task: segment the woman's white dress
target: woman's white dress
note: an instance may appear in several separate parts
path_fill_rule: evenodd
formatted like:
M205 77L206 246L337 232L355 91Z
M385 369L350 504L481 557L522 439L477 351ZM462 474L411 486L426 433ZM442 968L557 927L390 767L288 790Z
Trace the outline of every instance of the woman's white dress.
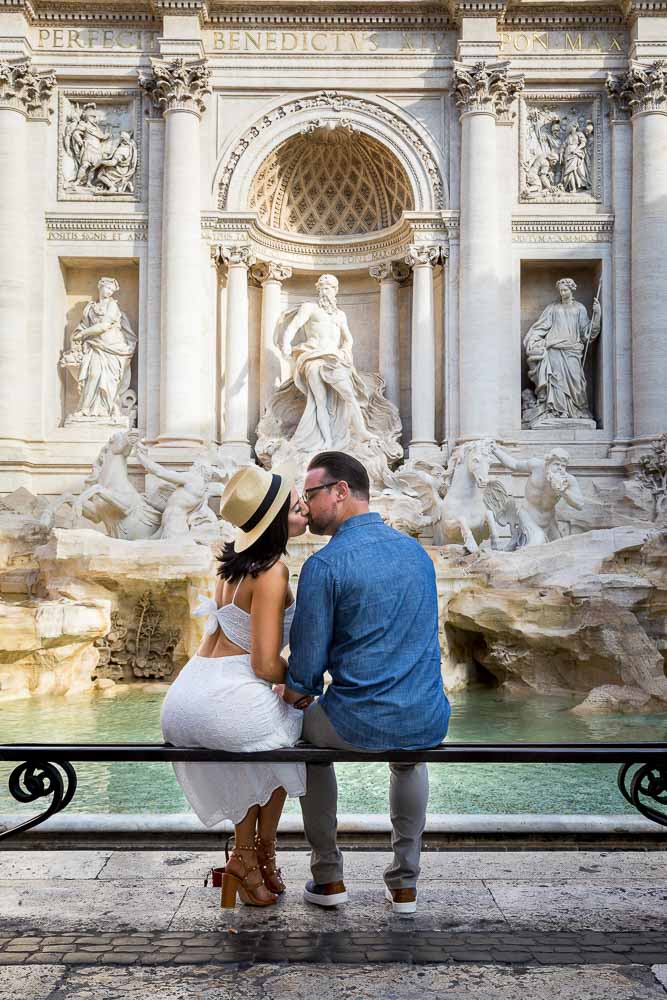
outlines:
M235 656L215 657L192 656L170 688L162 707L161 722L164 739L174 745L244 752L276 749L294 745L301 736L303 713L289 705L273 691L271 684L257 677L251 666L249 652ZM306 769L304 764L276 763L177 762L173 765L178 780L192 808L206 826L212 826L224 819L239 823L253 804L265 805L276 788L283 787L291 798L303 795L306 789ZM230 640L244 649L250 650L250 615L233 602L220 608L211 598L200 597L200 606L194 615L207 615L206 631L212 635L219 627ZM283 626L283 646L287 645L295 604L285 610Z

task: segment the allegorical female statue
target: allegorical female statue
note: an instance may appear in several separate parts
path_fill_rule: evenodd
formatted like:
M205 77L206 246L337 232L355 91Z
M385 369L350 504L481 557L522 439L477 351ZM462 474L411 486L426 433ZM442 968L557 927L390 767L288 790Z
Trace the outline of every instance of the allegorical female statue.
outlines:
M599 335L601 324L601 310L597 297L593 301L592 315L590 320L585 306L574 299L575 283L571 278L564 278L555 283L560 295L560 301L549 304L528 331L524 339L529 376L535 387L536 401L530 412L530 425L545 424L552 420L575 419L593 420L588 404L586 379L584 374L583 361L587 344Z
M60 365L75 370L79 392L79 399L76 411L69 419L128 424L127 404L131 377L131 362L137 346L137 338L126 315L121 310L114 296L120 288L115 278L103 277L98 281L99 301L92 300L85 306L82 319L71 336L71 349L62 353Z

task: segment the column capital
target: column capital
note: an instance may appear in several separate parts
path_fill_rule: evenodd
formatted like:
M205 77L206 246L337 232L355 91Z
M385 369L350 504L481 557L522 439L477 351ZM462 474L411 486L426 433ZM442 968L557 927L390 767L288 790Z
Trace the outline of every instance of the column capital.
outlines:
M470 65L455 61L453 65L453 84L456 103L463 113L472 112L485 112L506 119L510 116L511 105L524 86L524 76L509 77L510 61L489 62L483 61Z
M151 73L139 72L139 83L157 110L164 113L177 110L190 112L200 117L205 110L204 98L212 93L209 85L210 73L206 59L186 60L181 57L167 60L156 57L150 59Z
M667 62L660 60L648 65L632 60L626 74L616 77L609 73L606 83L607 93L619 113L633 115L655 111L667 112Z
M371 277L380 282L388 280L392 280L398 282L404 281L409 275L409 270L403 262L395 261L388 261L369 267L369 273Z
M448 250L445 246L434 244L425 245L413 244L408 247L404 260L406 264L412 267L420 265L430 265L434 266L444 262L448 255Z
M268 281L275 281L281 283L292 276L292 267L273 261L261 261L252 268L252 276L260 285L264 285Z
M24 59L16 62L0 60L0 107L11 108L32 119L48 119L52 111L50 100L56 84L55 74L51 70L34 68L30 61Z
M216 264L227 264L228 267L235 266L243 266L247 269L251 268L255 263L256 259L249 246L245 245L234 245L228 246L219 244L212 247L211 252L213 258Z

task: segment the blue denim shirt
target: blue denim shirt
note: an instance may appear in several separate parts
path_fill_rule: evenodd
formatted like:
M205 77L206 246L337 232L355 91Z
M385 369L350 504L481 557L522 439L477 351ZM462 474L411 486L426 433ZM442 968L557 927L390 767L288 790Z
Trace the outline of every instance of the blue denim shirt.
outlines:
M285 685L299 693L321 697L319 703L342 738L354 746L374 750L395 748L416 749L438 745L446 735L450 711L441 676L436 580L432 561L418 542L385 525L377 512L351 517L340 526L328 544L306 561L300 574L294 619L290 635L290 655ZM324 672L328 670L333 681L322 696Z

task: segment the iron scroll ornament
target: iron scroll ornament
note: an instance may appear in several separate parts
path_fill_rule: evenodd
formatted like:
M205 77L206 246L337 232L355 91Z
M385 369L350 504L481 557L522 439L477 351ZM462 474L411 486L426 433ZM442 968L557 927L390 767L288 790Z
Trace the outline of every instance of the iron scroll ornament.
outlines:
M8 782L9 792L16 801L23 803L33 802L47 796L52 796L49 806L45 811L17 826L0 833L0 840L18 833L27 831L67 807L74 796L77 786L77 778L75 770L68 761L59 761L57 764L46 760L35 760L21 763L11 772Z
M647 818L667 828L667 766L659 762L642 764L632 763L626 763L621 766L618 775L618 787L625 799ZM657 808L644 799L650 800L663 809ZM631 773L634 768L638 769Z

